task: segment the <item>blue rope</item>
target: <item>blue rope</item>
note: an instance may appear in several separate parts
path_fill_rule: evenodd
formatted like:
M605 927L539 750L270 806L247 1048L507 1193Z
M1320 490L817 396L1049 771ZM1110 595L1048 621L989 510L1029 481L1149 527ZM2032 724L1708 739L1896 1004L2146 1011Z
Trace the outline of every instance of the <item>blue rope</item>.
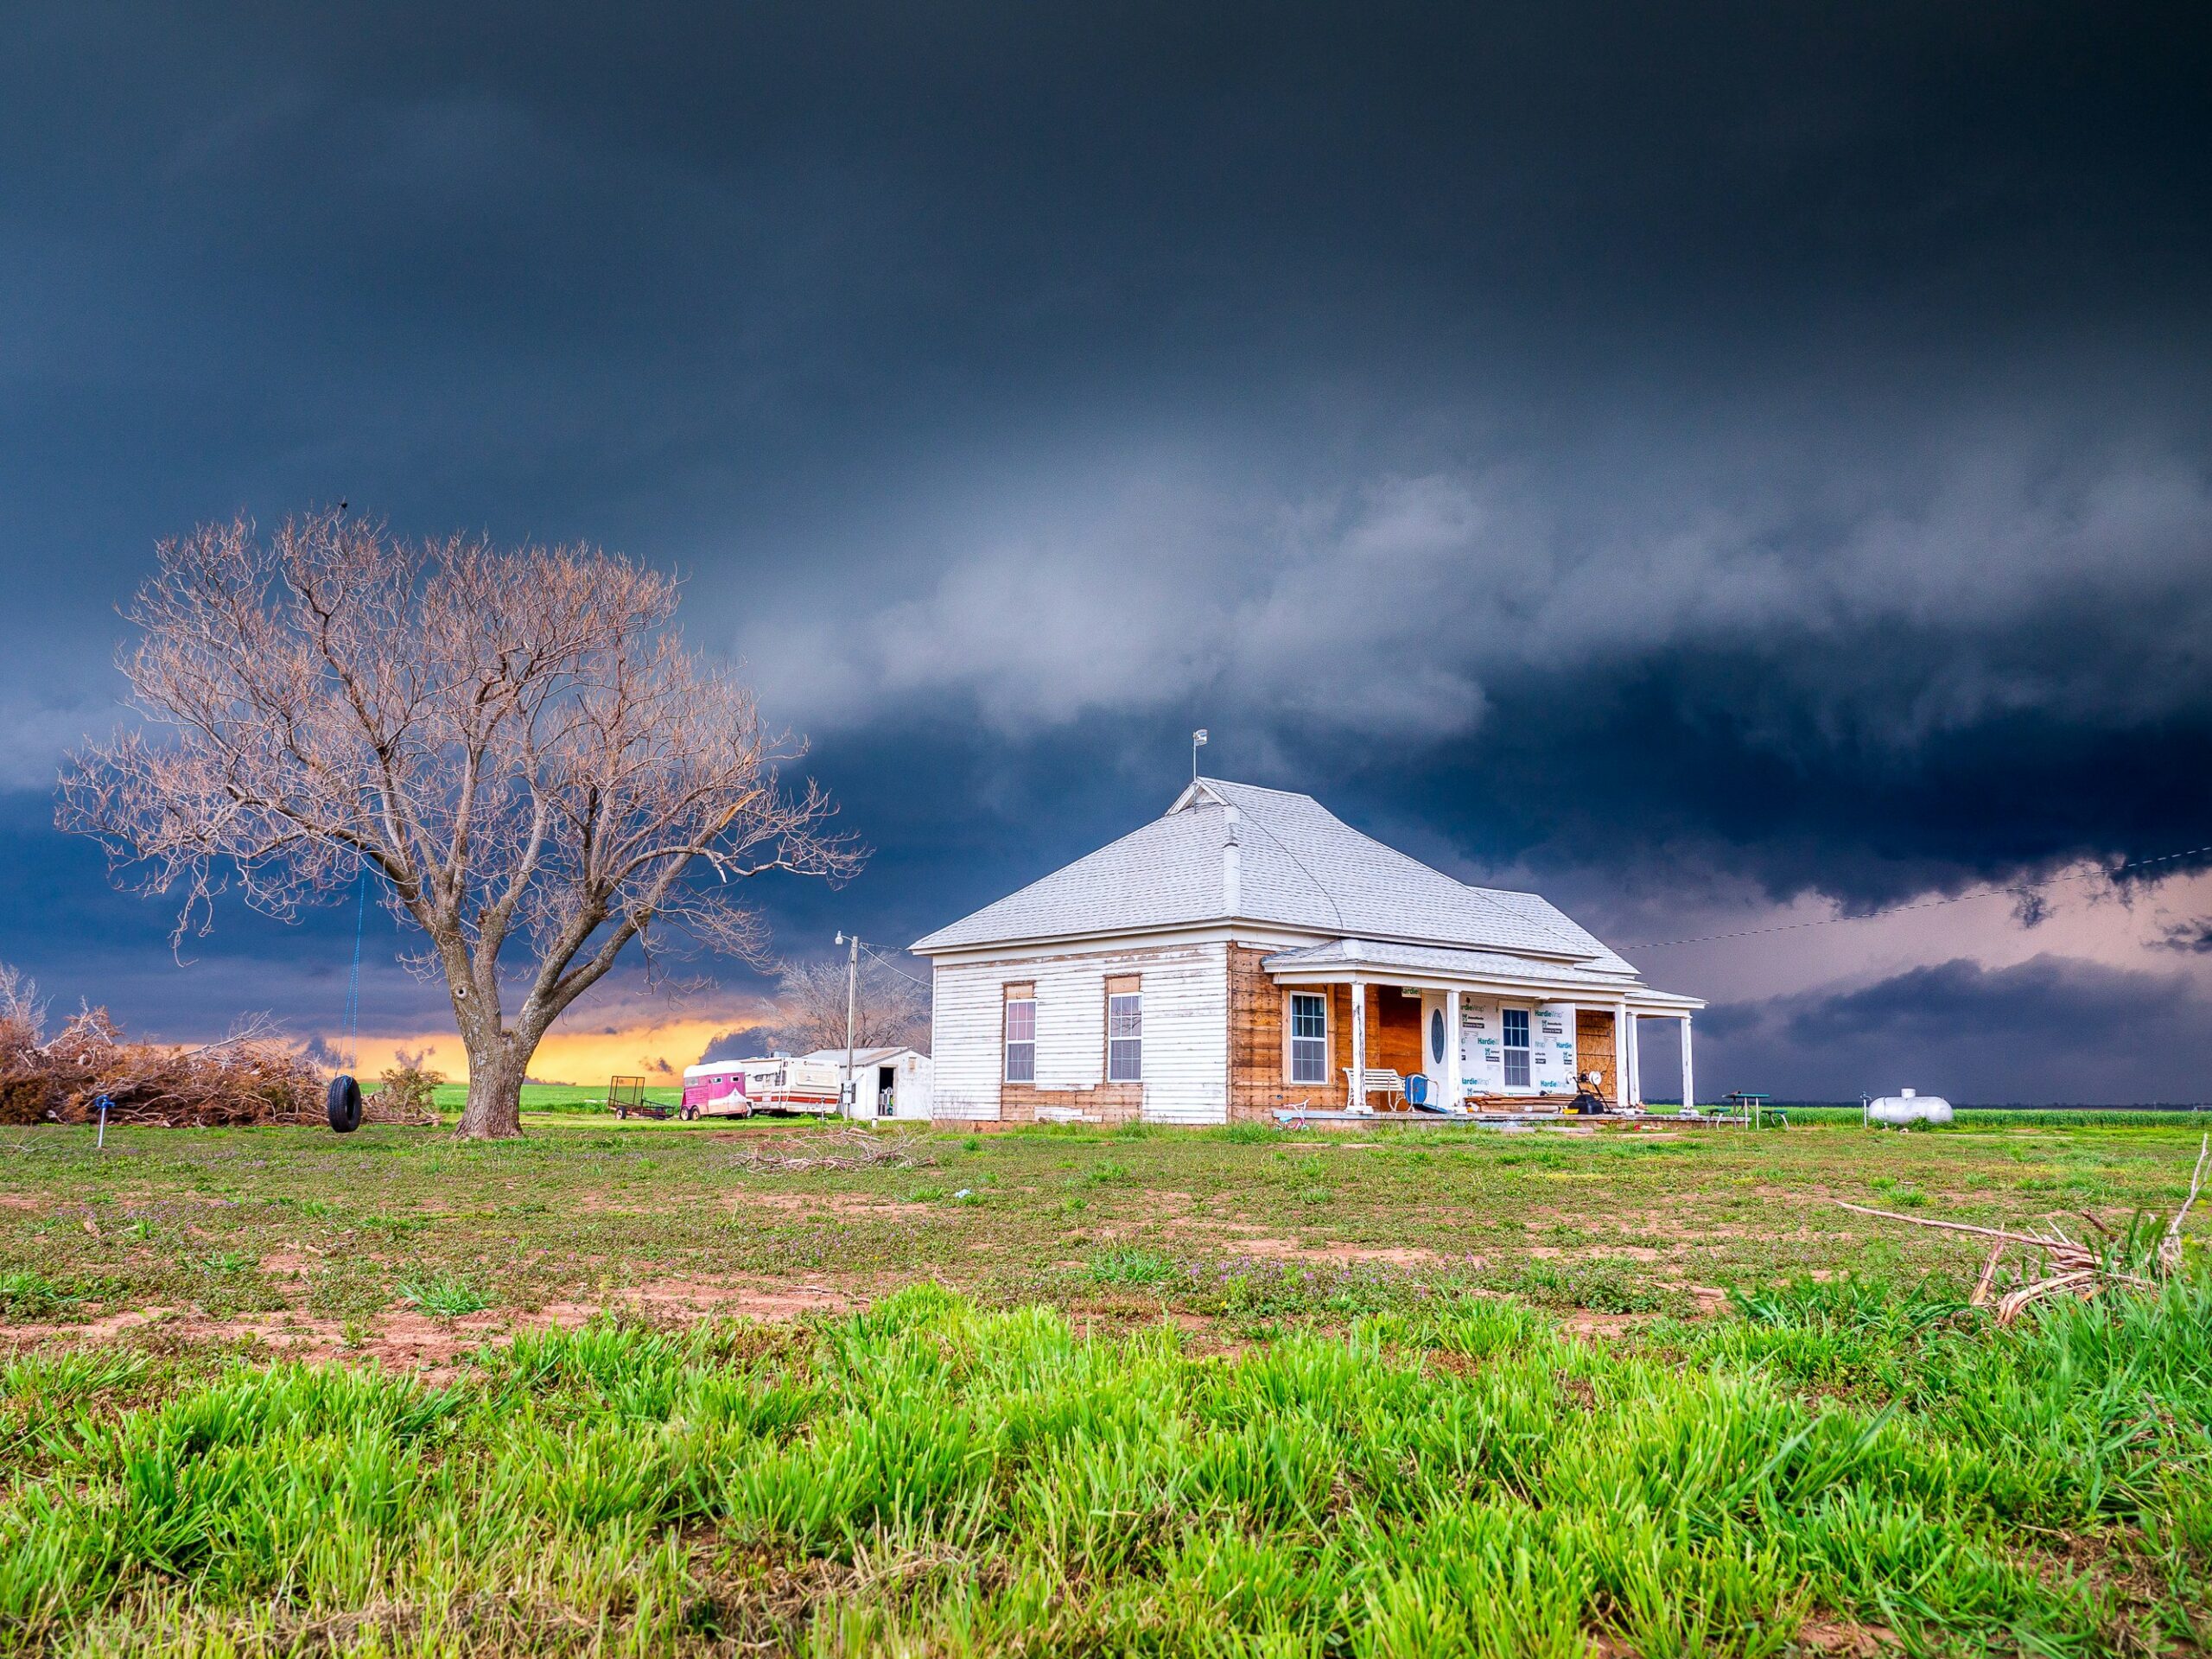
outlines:
M356 937L346 998L344 1019L346 1039L345 1063L349 1073L358 1067L358 1022L359 980L368 877L367 867L364 861L359 870Z

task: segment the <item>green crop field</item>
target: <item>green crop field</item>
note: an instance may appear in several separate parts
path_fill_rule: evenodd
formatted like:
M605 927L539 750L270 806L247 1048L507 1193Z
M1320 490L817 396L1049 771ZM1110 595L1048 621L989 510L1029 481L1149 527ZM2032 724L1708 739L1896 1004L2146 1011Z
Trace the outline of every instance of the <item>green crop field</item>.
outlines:
M1839 1210L1834 1198L1965 1223L2113 1228L2181 1203L2199 1125L1991 1123L1895 1135L1831 1122L1782 1130L1503 1135L1440 1127L1289 1136L1268 1129L879 1133L806 1123L621 1122L540 1096L522 1141L480 1147L426 1129L189 1131L27 1129L0 1141L0 1644L38 1652L1719 1654L2202 1652L2212 1635L2212 1282L2198 1214L2183 1278L2128 1300L2048 1301L2005 1330L1966 1303L1982 1242Z

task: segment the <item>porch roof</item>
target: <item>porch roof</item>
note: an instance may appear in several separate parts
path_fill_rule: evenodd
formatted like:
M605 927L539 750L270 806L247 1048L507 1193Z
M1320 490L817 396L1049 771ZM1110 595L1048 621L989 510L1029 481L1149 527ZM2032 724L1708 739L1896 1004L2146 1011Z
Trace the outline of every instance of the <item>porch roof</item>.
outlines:
M1277 977L1325 979L1395 977L1480 983L1503 982L1543 992L1580 993L1644 1007L1692 1009L1704 1007L1699 1000L1649 989L1631 974L1604 971L1593 966L1545 961L1506 953L1343 937L1319 944L1277 952L1262 959L1263 970Z

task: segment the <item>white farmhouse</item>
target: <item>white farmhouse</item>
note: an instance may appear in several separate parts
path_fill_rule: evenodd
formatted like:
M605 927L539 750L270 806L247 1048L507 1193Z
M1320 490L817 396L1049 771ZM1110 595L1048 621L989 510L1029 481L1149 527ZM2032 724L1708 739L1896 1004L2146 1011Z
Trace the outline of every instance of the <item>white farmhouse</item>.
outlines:
M1694 1100L1689 1020L1702 1001L1646 988L1630 965L1539 896L1465 885L1353 830L1306 795L1199 778L1155 821L914 944L933 966L934 1117L940 1121L1147 1120L1199 1125L1263 1116L1279 1106L1404 1105L1403 1077L1422 1077L1431 1100L1509 1103L1572 1093L1578 1075L1596 1072L1607 1101L1642 1103L1633 1022L1651 1016L1680 1021L1683 1100Z

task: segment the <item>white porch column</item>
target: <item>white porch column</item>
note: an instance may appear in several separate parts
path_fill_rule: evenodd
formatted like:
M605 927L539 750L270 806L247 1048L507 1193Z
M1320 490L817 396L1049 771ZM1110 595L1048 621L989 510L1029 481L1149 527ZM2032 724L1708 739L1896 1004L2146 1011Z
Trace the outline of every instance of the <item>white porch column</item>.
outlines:
M1628 1084L1628 1051L1630 1038L1629 1017L1626 1006L1618 1004L1613 1012L1613 1028L1616 1065L1612 1081L1614 1103L1624 1109L1630 1103Z
M1695 1104L1691 1039L1691 1016L1685 1013L1681 1018L1681 1083L1684 1108L1694 1108Z
M1631 1008L1627 1011L1626 1023L1627 1047L1624 1070L1624 1085L1629 1093L1630 1103L1640 1107L1643 1103L1641 1083L1640 1054L1637 1039L1639 1015Z
M1351 1017L1351 1023L1350 1073L1347 1087L1349 1109L1357 1109L1364 1103L1363 1078L1366 1068L1365 984L1355 978L1350 984Z
M1447 991L1446 1004L1446 1036L1444 1062L1444 1099L1441 1103L1448 1109L1457 1109L1460 1104L1463 1090L1461 1064L1461 991L1455 988Z

